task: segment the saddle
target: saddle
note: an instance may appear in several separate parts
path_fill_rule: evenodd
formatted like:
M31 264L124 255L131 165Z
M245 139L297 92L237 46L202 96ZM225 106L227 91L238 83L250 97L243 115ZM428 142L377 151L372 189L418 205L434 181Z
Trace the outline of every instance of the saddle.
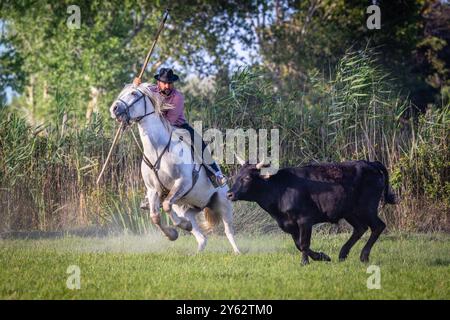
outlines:
M207 176L211 182L214 188L218 188L219 186L216 179L215 172L207 165L205 165L203 161L197 161L200 162L200 166L199 166L197 171L195 168L196 166L194 164L194 168L192 172L192 177L193 181L197 181L199 173L202 167L204 167ZM194 160L194 157L199 160L201 160L201 156L196 152L195 151L194 145L190 140L189 142L185 141L184 142L183 136L179 136L179 140L188 145L190 145L192 159Z

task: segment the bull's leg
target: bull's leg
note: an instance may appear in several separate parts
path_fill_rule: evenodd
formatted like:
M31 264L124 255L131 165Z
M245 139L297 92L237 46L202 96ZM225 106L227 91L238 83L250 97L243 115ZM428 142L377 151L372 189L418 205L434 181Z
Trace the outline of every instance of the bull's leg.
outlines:
M312 231L312 225L310 224L304 223L299 225L299 229L300 233L299 237L300 239L300 250L315 261L331 261L330 257L324 253L322 252L316 252L310 249L310 242ZM303 253L303 257L302 262L304 264L304 260L305 255Z
M366 231L368 227L366 224L355 216L350 216L345 218L354 229L352 234L350 238L343 246L340 251L339 255L339 259L340 261L344 261L347 257L351 249L354 245L362 236Z
M174 228L163 226L161 224L160 214L159 210L160 208L160 204L159 197L156 191L150 190L148 190L147 195L149 201L150 211L150 216L152 220L153 223L167 236L169 240L173 241L177 239L178 237L178 233Z
M302 251L300 243L300 239L299 234L298 232L292 234L292 237L296 246L299 251L301 251L302 255L302 262L301 260L302 265L306 265L309 264L309 257L306 251Z
M375 212L371 217L368 222L369 226L371 230L371 234L366 244L362 250L360 257L361 262L368 262L369 260L370 250L371 252L372 247L379 237L381 233L382 233L386 226L384 222L377 216L377 211L375 211Z

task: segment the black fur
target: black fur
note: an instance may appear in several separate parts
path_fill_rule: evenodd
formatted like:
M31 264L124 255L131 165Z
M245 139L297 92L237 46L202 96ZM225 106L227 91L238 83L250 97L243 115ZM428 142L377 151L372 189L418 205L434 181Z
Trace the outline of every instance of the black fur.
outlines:
M282 230L292 235L294 241L297 247L302 253L302 263L307 264L309 259L331 261L327 254L310 250L310 241L313 225L325 222L337 223L341 218L347 220L354 229L353 234L340 250L339 259L344 260L352 247L361 237L369 227L372 231L371 235L360 256L361 261L368 261L371 248L385 228L385 224L378 216L378 207L382 194L386 203L396 204L396 197L390 190L388 172L382 163L365 161L348 161L350 162L317 164L302 167L282 169L268 178L261 175L255 165L246 164L241 168L227 197L233 201L240 200L256 202L275 219Z

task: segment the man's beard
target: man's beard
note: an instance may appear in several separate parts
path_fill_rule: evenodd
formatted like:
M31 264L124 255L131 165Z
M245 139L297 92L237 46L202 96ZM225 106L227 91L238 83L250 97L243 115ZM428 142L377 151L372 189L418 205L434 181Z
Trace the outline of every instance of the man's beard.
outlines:
M173 89L163 89L165 90L160 90L160 92L164 95L169 96L171 94L172 90Z

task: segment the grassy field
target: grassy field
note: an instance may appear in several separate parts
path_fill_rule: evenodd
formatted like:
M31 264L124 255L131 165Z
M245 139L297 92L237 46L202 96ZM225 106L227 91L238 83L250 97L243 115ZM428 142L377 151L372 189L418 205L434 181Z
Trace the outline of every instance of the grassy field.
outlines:
M363 264L357 259L363 243L359 242L353 249L347 261L337 263L337 255L348 234L329 235L317 234L313 236L312 248L325 252L333 258L332 263L314 262L307 266L300 266L300 256L289 236L278 234L263 236L238 236L237 240L244 254L239 256L233 255L225 237L211 237L204 254L195 254L196 241L190 236L184 236L172 243L158 235L97 238L70 237L59 239L33 240L0 240L0 299L7 299L392 299L450 299L450 236L445 234L419 235L405 235L397 234L383 235L373 249L370 265ZM81 288L77 290L67 289L66 282L68 277L67 268L71 265L79 266L81 273ZM379 266L381 273L381 289L368 289L366 284L368 276L367 267L373 264Z

